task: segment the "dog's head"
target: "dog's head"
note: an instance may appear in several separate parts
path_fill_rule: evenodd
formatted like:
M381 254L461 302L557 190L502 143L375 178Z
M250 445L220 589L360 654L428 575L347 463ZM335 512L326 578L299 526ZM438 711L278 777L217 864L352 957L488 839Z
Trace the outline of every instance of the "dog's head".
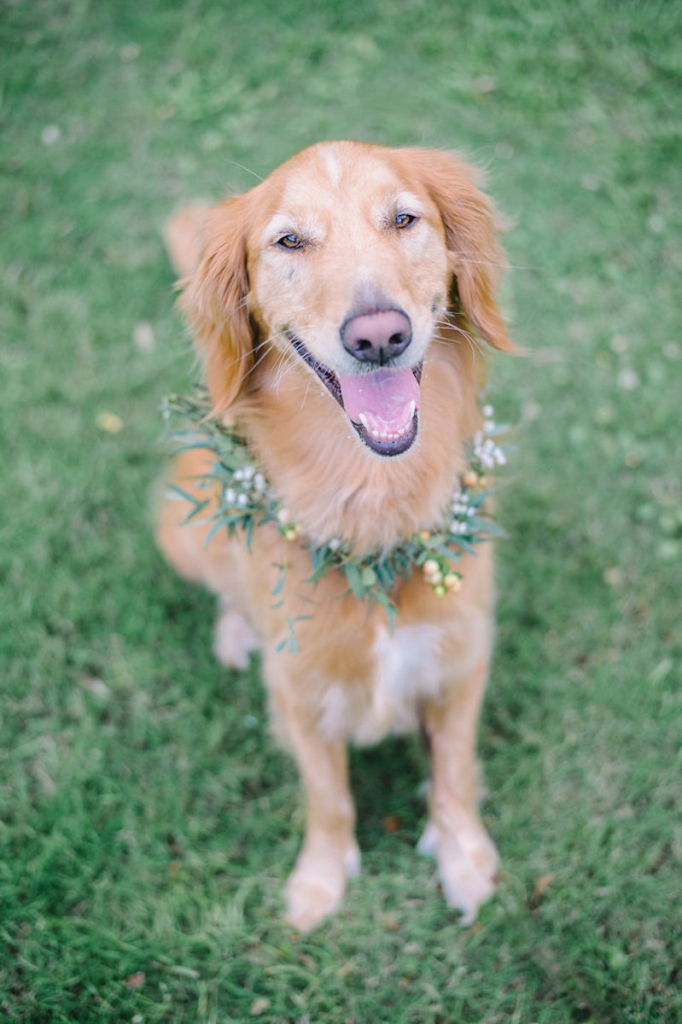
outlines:
M316 374L349 417L363 443L381 456L397 455L410 449L417 435L421 371L430 343L474 331L496 349L513 350L493 296L506 260L497 238L494 210L488 198L476 186L476 173L455 156L438 151L387 148L351 142L329 142L312 146L286 162L255 188L209 211L204 230L204 254L181 300L205 356L207 380L217 411L224 411L244 388L261 349L276 351L304 374Z

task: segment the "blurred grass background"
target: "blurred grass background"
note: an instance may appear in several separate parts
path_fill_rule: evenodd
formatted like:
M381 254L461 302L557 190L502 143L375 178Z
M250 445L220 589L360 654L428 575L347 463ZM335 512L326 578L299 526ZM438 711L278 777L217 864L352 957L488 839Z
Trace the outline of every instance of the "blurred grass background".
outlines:
M682 1021L680 579L682 509L680 444L682 213L682 9L676 3L593 0L391 0L296 2L14 0L0 9L0 210L2 512L0 516L0 1018L9 1021L353 1022L614 1024ZM364 867L339 916L308 939L297 938L281 921L280 887L295 858L302 822L295 769L268 737L258 673L226 674L210 656L212 601L175 578L153 549L149 497L162 462L158 405L168 391L185 389L193 371L189 344L173 308L172 278L160 240L161 223L182 200L242 190L308 142L335 137L461 149L489 169L489 189L515 225L506 238L513 270L503 299L527 358L494 361L494 399L500 418L519 423L519 448L499 510L511 538L499 547L499 643L480 739L490 795L484 817L504 856L501 887L475 927L463 931L440 897L432 865L414 853L425 811L417 792L426 767L414 742L390 742L352 760Z

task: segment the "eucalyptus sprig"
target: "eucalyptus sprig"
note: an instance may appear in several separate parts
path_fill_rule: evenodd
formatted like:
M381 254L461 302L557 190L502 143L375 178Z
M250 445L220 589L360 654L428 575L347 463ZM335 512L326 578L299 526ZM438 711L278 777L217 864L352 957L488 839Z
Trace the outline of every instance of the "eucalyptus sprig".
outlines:
M210 514L211 527L206 543L223 527L232 535L241 530L249 545L255 528L269 522L274 523L284 539L291 542L300 539L309 551L312 571L309 581L315 583L331 570L339 571L345 576L350 591L360 600L374 600L385 608L392 623L395 609L392 596L400 579L406 579L417 568L438 597L460 590L463 576L456 567L464 554L475 554L475 545L503 533L487 512L486 503L492 493L487 484L486 473L506 463L507 448L495 440L504 429L495 424L491 405L483 406L484 424L468 444L468 466L461 476L441 524L421 530L389 550L357 555L342 538L333 538L321 545L315 545L305 539L302 528L272 489L245 442L234 429L210 416L210 403L205 390L191 396L171 396L164 405L163 414L167 420L181 419L188 425L172 434L178 450L206 449L214 454L213 467L198 482L198 486L219 493L218 508ZM176 485L170 485L173 491L193 506L187 521L196 519L209 505L213 496L201 500Z

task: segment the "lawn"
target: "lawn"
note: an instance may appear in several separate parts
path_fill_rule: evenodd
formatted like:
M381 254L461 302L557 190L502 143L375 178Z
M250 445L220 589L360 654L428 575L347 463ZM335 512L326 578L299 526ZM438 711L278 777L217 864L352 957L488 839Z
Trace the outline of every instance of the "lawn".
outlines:
M381 0L132 2L128 0L6 0L0 13L0 295L2 506L0 523L0 1020L11 1022L295 1022L299 1024L649 1024L682 1022L682 620L680 407L682 395L682 7L663 0ZM468 930L443 903L432 865L414 852L425 814L420 788L427 767L416 741L395 740L352 756L364 869L337 917L304 939L282 923L281 887L299 848L302 816L296 770L268 733L258 668L239 675L222 669L210 656L212 600L177 579L153 548L150 507L165 455L159 406L167 392L186 390L195 370L159 232L166 217L184 199L240 191L308 142L335 137L458 148L489 169L489 188L510 221L505 308L526 355L492 362L493 395L499 418L515 423L518 449L500 492L499 513L509 537L499 545L498 647L480 734L488 793L483 816L504 857L500 890Z

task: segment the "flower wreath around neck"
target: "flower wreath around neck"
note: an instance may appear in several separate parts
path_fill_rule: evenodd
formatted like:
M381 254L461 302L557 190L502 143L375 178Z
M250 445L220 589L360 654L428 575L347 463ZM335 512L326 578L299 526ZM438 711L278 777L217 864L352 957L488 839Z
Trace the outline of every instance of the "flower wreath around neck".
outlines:
M484 508L492 493L486 477L489 472L506 464L509 448L495 439L508 428L495 425L493 407L485 403L482 408L484 420L481 429L466 443L467 465L459 477L441 523L421 530L388 550L358 555L339 537L320 545L307 544L311 561L310 583L316 582L333 569L345 575L350 591L360 600L374 600L386 609L392 626L396 609L391 597L398 582L417 570L439 598L460 590L463 578L457 567L463 554L475 554L475 545L504 534ZM211 527L205 543L224 527L230 535L241 532L249 546L254 530L267 523L274 523L285 541L305 540L302 528L275 493L245 442L233 427L210 417L211 407L205 388L192 396L169 396L161 410L166 421L181 420L183 425L171 434L177 451L202 448L214 453L213 467L196 484L212 494L203 501L174 484L167 485L172 494L193 506L185 522L197 520L219 492L219 506L210 516ZM273 593L278 593L284 584L284 572Z

